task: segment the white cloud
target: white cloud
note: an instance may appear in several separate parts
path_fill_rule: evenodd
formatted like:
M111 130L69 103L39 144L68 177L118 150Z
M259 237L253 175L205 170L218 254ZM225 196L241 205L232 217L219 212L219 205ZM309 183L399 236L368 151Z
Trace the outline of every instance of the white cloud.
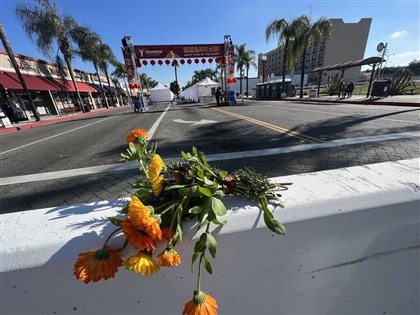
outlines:
M394 39L404 37L409 34L408 33L406 30L402 30L404 31L398 31L390 34L389 37Z

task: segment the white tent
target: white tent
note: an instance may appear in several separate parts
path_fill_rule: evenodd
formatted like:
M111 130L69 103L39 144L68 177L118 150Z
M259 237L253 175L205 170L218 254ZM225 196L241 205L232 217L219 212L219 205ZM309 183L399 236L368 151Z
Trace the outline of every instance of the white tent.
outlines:
M180 93L180 97L190 101L199 102L201 97L201 99L205 99L207 97L212 97L212 88L216 89L219 84L220 83L215 82L208 78L205 79L188 88Z
M170 102L174 99L174 95L170 89L159 83L158 84L158 85L152 89L150 91L151 100L155 103L164 102Z

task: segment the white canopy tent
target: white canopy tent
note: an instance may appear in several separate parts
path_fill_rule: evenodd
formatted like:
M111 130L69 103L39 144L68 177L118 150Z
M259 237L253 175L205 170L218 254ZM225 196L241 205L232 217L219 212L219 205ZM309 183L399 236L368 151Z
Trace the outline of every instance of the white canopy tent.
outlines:
M216 89L219 85L219 83L215 82L208 78L205 79L188 88L180 93L180 97L187 100L196 102L200 102L200 98L210 97L213 95L212 92L212 88Z
M160 83L158 83L158 85L152 89L150 91L150 95L151 99L154 103L165 102L170 102L174 99L174 95L171 90Z

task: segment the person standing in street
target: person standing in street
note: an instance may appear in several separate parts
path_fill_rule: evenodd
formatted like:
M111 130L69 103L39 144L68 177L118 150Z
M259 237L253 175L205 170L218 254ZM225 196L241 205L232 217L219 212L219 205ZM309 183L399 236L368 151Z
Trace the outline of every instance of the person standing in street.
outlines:
M221 98L222 94L221 87L218 87L215 94L217 105L217 106L221 106Z

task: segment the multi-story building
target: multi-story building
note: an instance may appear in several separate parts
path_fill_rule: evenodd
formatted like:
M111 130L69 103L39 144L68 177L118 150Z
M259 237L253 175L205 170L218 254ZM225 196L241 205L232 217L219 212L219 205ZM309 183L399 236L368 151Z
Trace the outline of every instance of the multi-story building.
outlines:
M15 54L15 60L22 74L33 101L40 115L47 114L59 115L63 113L78 111L82 110L76 99L76 90L70 77L69 71L65 68L65 81L59 74L58 66L52 63L21 55ZM11 107L17 120L21 120L30 119L32 115L27 97L7 53L4 51L0 50L0 105L2 108L7 107ZM111 81L109 87L107 81L106 76L90 73L74 69L76 84L86 110L99 108L103 107L107 104L111 106L122 102L115 98L115 83ZM102 84L102 89L99 82L99 77Z
M341 19L330 19L332 26L332 30L330 38L326 41L325 39L320 42L314 42L312 46L307 50L304 66L302 62L303 58L299 58L294 67L291 71L286 72L287 75L300 75L303 66L305 70L305 74L308 74L306 83L317 82L318 78L318 74L309 72L315 68L323 66L337 64L343 62L354 60L363 59L364 56L372 18L362 18L358 23L346 23ZM264 67L264 73L265 77L280 76L284 73L283 66L284 51L283 46L265 53L258 55L258 76L262 77ZM361 70L361 66L346 70L345 79L357 81ZM328 78L333 72L324 74L322 78L322 83L326 83ZM264 54L267 58L265 62L260 59Z

